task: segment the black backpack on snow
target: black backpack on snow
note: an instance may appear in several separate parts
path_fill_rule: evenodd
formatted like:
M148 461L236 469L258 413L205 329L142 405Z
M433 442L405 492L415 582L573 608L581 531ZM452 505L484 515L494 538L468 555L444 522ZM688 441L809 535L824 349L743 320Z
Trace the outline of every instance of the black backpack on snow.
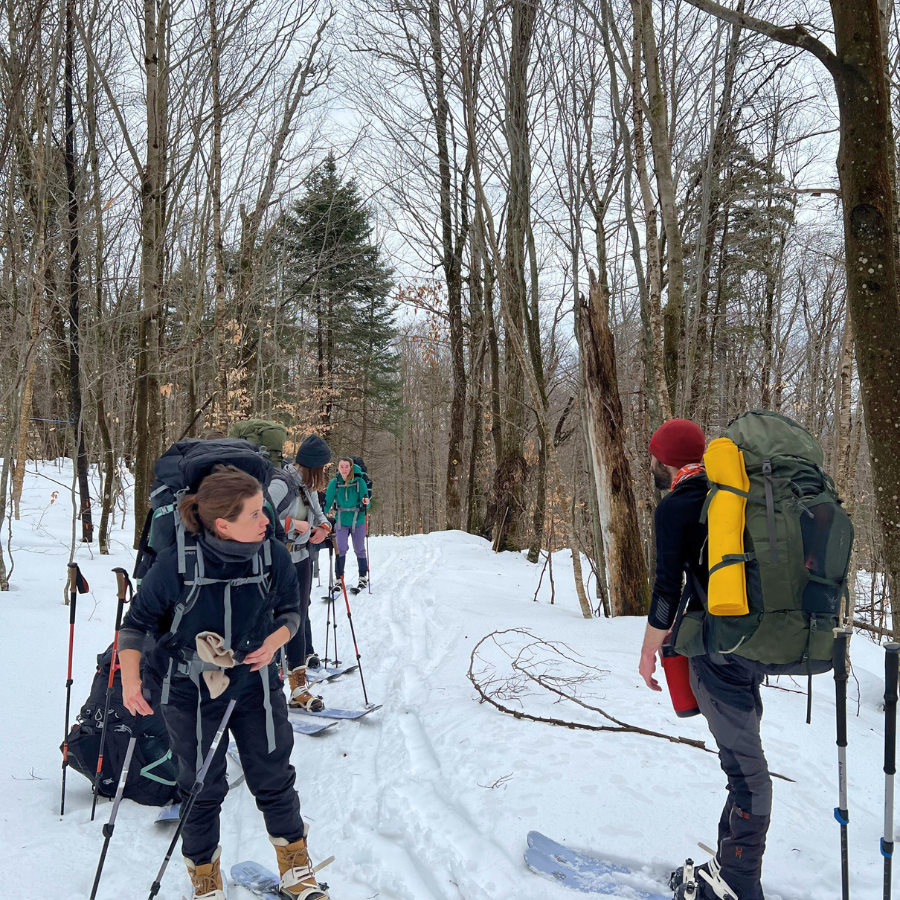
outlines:
M373 483L371 478L368 473L367 467L361 457L351 457L354 464L359 467L363 479L366 484L370 501L371 501L373 489Z
M170 749L166 729L159 710L159 691L153 689L152 678L145 679L151 690L151 705L155 711L153 716L132 716L123 704L121 677L117 666L109 709L108 724L109 728L103 748L103 762L98 790L101 796L112 798L115 793L130 738L135 734L137 738L123 796L143 805L163 806L176 799L179 793L176 783L177 763ZM103 719L112 653L111 647L97 657L98 666L89 695L68 735L68 765L93 782L95 775L104 723Z
M275 472L266 451L245 439L223 438L214 440L186 439L176 442L156 461L154 468L155 479L150 496L151 507L143 528L133 575L138 585L152 566L159 552L177 542L179 533L184 531L177 509L181 497L209 474L217 464L235 466L256 478L261 484L268 509L275 538L283 543L287 540L282 525L267 489Z

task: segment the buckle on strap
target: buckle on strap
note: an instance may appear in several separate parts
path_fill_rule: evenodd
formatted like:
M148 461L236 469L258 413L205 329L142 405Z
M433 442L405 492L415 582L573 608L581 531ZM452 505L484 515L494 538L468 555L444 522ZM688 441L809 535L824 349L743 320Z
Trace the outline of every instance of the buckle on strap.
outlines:
M190 661L178 663L174 670L180 674L192 678L206 671L225 670L225 667L217 666L216 664L207 662L201 659L196 651Z

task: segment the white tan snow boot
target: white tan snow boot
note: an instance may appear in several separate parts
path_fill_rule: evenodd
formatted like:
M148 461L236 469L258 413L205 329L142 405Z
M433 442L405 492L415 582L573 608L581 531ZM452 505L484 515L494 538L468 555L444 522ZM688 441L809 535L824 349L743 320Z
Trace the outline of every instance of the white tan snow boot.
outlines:
M311 712L318 712L324 709L324 703L322 699L309 691L306 675L306 666L298 666L289 672L289 684L291 692L289 707L296 709L304 709Z
M326 884L318 884L316 877L316 872L333 861L333 856L318 866L313 867L310 860L305 836L291 843L285 839L270 836L270 841L275 846L280 876L280 889L286 896L300 900L330 900ZM308 825L304 829L308 834Z
M183 858L193 886L193 894L194 900L226 900L220 869L221 846L215 850L211 863L198 866L190 859Z

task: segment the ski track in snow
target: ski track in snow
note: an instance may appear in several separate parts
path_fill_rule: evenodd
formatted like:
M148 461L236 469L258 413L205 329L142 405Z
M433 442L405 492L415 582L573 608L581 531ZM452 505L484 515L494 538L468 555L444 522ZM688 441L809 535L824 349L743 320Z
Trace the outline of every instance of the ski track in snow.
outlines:
M702 861L696 840L712 843L725 790L716 756L646 737L568 730L512 719L479 702L465 675L473 645L493 630L521 626L548 640L562 641L607 672L595 688L595 701L620 719L712 743L702 718L677 720L666 696L644 689L636 671L642 620L583 621L577 608L568 553L555 555L556 606L545 575L539 603L531 602L541 570L514 554L493 555L486 541L457 532L370 539L374 590L350 598L369 700L384 708L315 737L297 735L293 759L314 862L334 853L337 861L320 873L335 900L572 900L579 895L529 872L523 862L526 834L532 827L579 850L643 862L662 870L689 855ZM64 820L58 816L68 613L62 602L71 525L71 465L65 462L28 467L20 522L13 523L14 589L0 597L9 656L0 693L0 863L3 867L0 900L38 900L64 892L67 900L88 898L111 805L101 800L95 822L90 822L90 783L70 769ZM771 768L796 782L775 781L775 807L764 870L767 900L832 900L839 895L839 829L831 814L837 798L833 680L825 675L814 680L813 725L805 726L803 680L780 679L784 691L764 689L763 739ZM850 645L855 677L848 686L851 889L856 898L880 897L882 860L878 851L883 797L882 652L861 634ZM131 518L118 516L113 555L103 557L80 545L75 553L93 591L78 599L71 722L87 695L96 655L111 641L115 612L115 564L132 569ZM174 831L152 823L158 811L123 802L97 900L146 897ZM224 870L247 858L274 869L274 855L253 798L243 784L228 795L220 818ZM317 687L329 705L356 709L363 701L358 672ZM189 895L189 884L177 849L158 895L163 900ZM587 722L583 713L531 697L526 709ZM337 601L341 660L354 657L343 600ZM323 653L326 603L312 603L314 645ZM250 900L251 895L231 885L228 900Z

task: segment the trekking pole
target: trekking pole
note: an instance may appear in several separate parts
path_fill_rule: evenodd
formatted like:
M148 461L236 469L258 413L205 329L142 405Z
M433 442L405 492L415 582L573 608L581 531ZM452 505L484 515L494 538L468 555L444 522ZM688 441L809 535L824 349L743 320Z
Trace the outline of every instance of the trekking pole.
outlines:
M849 900L849 878L848 833L849 815L847 793L847 773L846 764L847 730L846 699L848 675L848 649L852 628L834 628L833 665L836 695L836 723L838 755L839 805L833 812L840 826L841 832L842 899Z
M342 575L340 580L345 600L347 614L356 656L358 669L360 676L361 684L364 696L364 702L367 707L370 705L368 700L361 662L361 657L359 651L354 628L347 590L345 585L344 576Z
M160 890L161 882L185 823L192 809L197 797L202 790L204 779L222 738L236 702L233 698L229 702L200 770L197 774L187 801L183 802L178 824L156 879L152 885L148 900L152 900Z
M104 840L89 900L95 900L96 895L110 841L114 830L116 817L123 794L137 737L133 735L130 739L127 748L122 769L116 791L113 805L109 821L103 828Z
M328 604L328 608L326 614L326 637L324 661L325 666L327 669L329 658L328 656L330 639L330 621L333 602L331 599Z
M102 768L107 731L107 724L117 662L117 652L118 638L126 597L133 595L133 589L127 571L119 566L112 570L116 574L117 582L117 607L112 655L106 693L97 765L93 786L93 795L90 821L94 820Z
M331 611L333 634L333 647L335 668L339 668L340 664L337 645L337 638L338 632L336 606L336 597L332 602L331 607Z
M73 683L72 673L76 603L78 593L86 593L89 589L88 584L81 574L78 564L73 562L68 564L68 583L70 614L69 619L68 665L67 670L64 732L60 816L64 815L66 780L66 772L68 764L68 746L71 687Z
M368 528L369 518L367 514L365 521L365 542L367 563L368 575L368 593L371 594L372 590L372 580L371 559L369 551L369 526Z
M892 878L892 858L894 846L894 779L896 771L896 735L898 692L898 660L900 660L900 643L887 643L885 647L885 757L884 762L885 784L884 833L881 843L881 852L884 858L884 900L891 900Z

